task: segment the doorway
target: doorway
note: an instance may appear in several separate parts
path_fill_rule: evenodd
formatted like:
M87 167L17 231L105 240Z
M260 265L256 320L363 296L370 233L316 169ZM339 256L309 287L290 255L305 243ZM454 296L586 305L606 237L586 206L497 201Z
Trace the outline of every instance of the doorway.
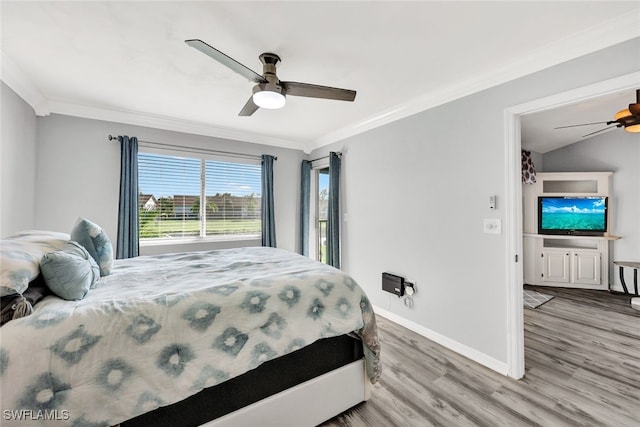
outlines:
M506 276L507 316L507 366L509 376L518 379L523 377L525 368L524 352L523 286L524 274L522 263L523 241L523 223L521 173L521 137L520 120L522 116L555 108L618 92L635 88L640 80L640 71L623 76L507 108L504 113L506 166L505 187L505 233L507 248Z

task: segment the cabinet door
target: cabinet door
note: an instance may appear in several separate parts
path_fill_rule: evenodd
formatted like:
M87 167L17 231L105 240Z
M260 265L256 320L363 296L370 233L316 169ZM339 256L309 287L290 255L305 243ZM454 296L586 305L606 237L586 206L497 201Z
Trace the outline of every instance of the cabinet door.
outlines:
M570 279L570 270L569 266L570 260L570 255L569 251L561 250L544 250L542 253L542 275L541 280L544 282L550 282L569 283Z
M601 284L601 261L600 252L592 251L573 251L573 279L574 283L591 284Z

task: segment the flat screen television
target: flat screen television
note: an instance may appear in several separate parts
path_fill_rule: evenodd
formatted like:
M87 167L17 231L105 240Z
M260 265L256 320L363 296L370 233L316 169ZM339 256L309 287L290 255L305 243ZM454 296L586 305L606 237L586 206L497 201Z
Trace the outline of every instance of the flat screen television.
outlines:
M608 198L604 196L567 196L563 197L538 197L538 234L589 235L604 235L607 231L607 218Z

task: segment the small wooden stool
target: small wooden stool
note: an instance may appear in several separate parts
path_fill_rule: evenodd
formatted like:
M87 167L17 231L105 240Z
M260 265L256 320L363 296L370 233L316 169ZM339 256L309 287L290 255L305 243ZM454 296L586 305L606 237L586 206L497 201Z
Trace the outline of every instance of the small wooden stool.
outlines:
M618 261L614 261L613 264L619 266L619 275L622 286L625 294L630 294L625 281L624 276L624 267L628 267L633 269L634 287L634 295L639 296L638 289L638 269L640 269L640 262Z

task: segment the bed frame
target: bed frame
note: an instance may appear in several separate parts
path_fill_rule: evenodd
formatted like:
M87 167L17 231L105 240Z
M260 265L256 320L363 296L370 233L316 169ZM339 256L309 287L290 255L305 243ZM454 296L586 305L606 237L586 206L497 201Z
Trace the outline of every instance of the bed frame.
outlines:
M273 427L294 426L316 426L358 404L369 399L371 386L369 380L365 378L364 359L357 361L270 397L203 425L205 427L226 427L249 426Z
M176 426L234 427L241 426L315 426L370 398L371 384L366 375L361 340L348 335L323 339L287 355L272 360L251 371L204 390L182 401L163 407L121 423L120 427Z

